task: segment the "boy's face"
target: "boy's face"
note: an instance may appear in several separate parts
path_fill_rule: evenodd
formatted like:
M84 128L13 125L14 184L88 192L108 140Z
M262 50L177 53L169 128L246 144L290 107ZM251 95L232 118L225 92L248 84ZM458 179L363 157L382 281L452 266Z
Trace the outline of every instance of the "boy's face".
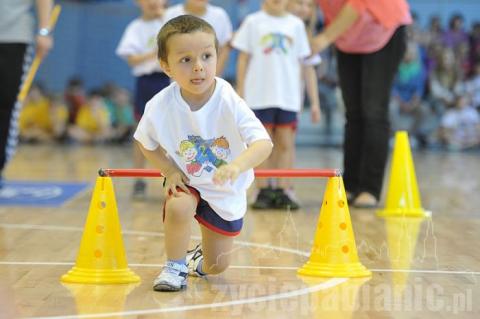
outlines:
M286 11L288 2L290 0L264 0L264 4L265 8L266 9L271 12L277 14L282 14Z
M202 8L202 9L206 7L209 1L210 0L186 0L185 3L186 4L189 6L195 7L198 8Z
M314 5L313 0L290 0L288 4L288 10L293 14L305 21L309 19L310 19L311 16L314 8Z
M165 7L166 1L167 0L137 0L137 2L143 14L144 15L148 17L155 17L161 15Z
M183 34L176 34L170 37L167 42L167 46L168 54L167 61L160 61L163 70L174 80L178 83L182 90L182 94L192 99L202 99L205 94L210 94L210 90L214 84L214 80L216 72L217 57L215 45L215 37L213 34L201 31Z

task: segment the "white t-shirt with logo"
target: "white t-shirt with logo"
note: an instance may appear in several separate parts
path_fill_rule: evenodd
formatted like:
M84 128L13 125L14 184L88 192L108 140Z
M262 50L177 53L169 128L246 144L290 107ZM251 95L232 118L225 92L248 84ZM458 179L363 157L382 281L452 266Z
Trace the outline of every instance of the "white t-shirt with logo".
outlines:
M232 36L232 29L233 29L231 21L228 15L224 9L218 6L208 4L204 15L198 17L208 22L212 26L215 31L220 46L223 46L229 42ZM167 21L181 15L190 14L186 12L183 4L179 4L169 7L166 11L164 16L166 21Z
M129 23L123 34L116 51L117 55L125 59L130 55L144 54L157 50L156 38L158 33L163 25L165 21L163 18L151 20L143 20L142 18L138 18ZM134 76L139 76L151 74L155 72L162 72L159 63L157 59L152 59L141 63L132 67L132 72Z
M182 97L179 85L175 81L153 97L146 105L145 112L133 137L142 144L145 149L153 151L160 146L166 151L167 155L183 172L190 180L189 185L197 189L204 200L225 220L230 221L242 218L246 211L246 191L254 179L253 169L243 172L232 185L229 181L220 186L213 183L212 179L217 168L224 164L229 163L243 152L247 146L256 141L270 138L264 127L244 101L236 93L229 83L220 78L216 78L216 86L214 92L207 103L200 109L192 112L189 106Z
M298 112L301 108L301 65L304 59L311 54L305 26L301 19L293 15L289 14L279 17L270 15L263 11L259 11L247 16L235 35L232 43L233 47L250 55L250 59L246 73L244 99L254 109L262 109L276 107L289 111Z

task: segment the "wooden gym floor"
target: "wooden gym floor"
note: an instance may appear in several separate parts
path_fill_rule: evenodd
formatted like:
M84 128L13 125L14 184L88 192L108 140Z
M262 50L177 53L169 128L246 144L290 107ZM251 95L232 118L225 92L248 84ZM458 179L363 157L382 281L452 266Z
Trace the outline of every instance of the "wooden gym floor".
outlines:
M350 209L360 261L374 273L370 280L334 278L312 279L298 277L295 271L307 261L312 244L326 181L317 179L294 180L294 184L302 207L300 211L291 213L279 211L249 211L246 216L244 228L235 245L232 267L222 275L206 279L190 278L188 290L177 293L160 293L152 291L151 285L164 260L161 214L161 181L149 179L147 199L143 201L131 200L132 179L123 178L113 179L129 267L143 279L139 285L64 285L58 279L70 269L75 261L97 171L101 167L130 167L130 146L44 146L22 145L5 173L6 180L51 181L88 181L92 187L59 208L23 207L0 206L0 318L213 318L425 318L477 318L479 312L480 280L480 168L479 153L414 152L414 159L423 206L432 211L432 219L383 219L376 217L373 210ZM341 151L337 149L299 148L297 167L341 168ZM198 241L199 229L195 227L195 237L192 242Z

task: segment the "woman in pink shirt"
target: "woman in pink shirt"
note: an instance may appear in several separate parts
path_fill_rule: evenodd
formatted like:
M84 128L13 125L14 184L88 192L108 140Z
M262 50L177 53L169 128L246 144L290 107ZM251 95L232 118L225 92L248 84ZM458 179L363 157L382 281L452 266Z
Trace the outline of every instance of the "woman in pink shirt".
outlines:
M382 188L385 166L387 159L390 127L388 111L391 87L396 71L405 51L406 43L404 25L411 23L411 18L406 0L317 0L325 16L326 28L312 40L312 51L316 54L334 42L337 53L339 81L346 109L346 119L344 139L344 179L348 199L357 207L375 207L378 203Z

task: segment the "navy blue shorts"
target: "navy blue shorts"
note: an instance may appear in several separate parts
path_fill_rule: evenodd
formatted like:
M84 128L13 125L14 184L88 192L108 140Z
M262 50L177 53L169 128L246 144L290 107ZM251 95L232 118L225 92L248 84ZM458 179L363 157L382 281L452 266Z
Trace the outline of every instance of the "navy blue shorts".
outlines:
M134 103L135 116L138 121L143 115L146 103L155 95L170 84L170 79L165 73L161 72L157 72L152 74L144 75L140 76L136 78L135 90Z
M215 212L205 200L201 198L200 194L195 188L188 186L188 187L192 194L196 197L197 201L196 215L194 217L200 224L214 232L227 236L237 236L240 232L242 228L243 224L243 218L236 220L230 221L226 221ZM164 202L163 213L163 220L165 220L165 204ZM183 190L177 187L177 191L183 192Z
M253 110L256 116L262 123L266 128L285 127L291 127L292 129L296 129L298 120L297 117L297 113L292 111L286 111L275 107L270 108Z

